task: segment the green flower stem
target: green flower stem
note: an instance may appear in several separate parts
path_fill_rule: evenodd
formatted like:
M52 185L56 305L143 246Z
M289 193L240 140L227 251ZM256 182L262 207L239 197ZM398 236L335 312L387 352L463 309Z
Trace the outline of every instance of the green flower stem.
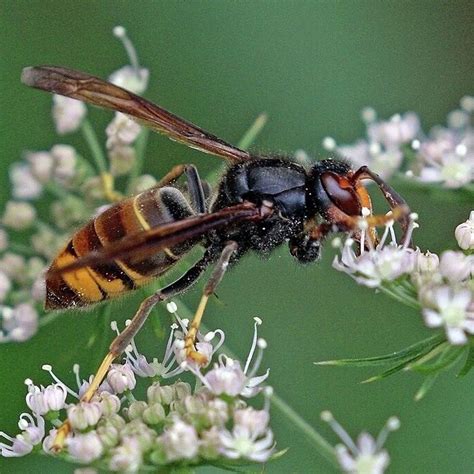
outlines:
M266 123L268 118L267 114L261 113L255 120L250 127L249 127L240 140L237 145L241 150L247 150L254 142L258 136L261 132ZM223 166L219 166L216 170L212 171L206 178L206 182L215 183L219 181L219 178L225 169Z
M271 399L272 405L277 409L289 420L311 441L317 452L327 460L332 466L338 470L341 469L335 455L333 447L310 425L281 398L274 393Z
M268 119L267 113L261 113L255 120L248 130L244 134L240 141L238 143L238 147L243 150L247 150L254 142L264 127Z
M107 173L108 167L106 158L103 152L93 128L89 121L87 119L83 119L81 126L81 131L89 147L94 161L98 171L100 174Z
M286 402L274 392L271 398L272 405L290 422L303 433L312 444L316 451L334 467L339 470L339 465L337 461L333 447ZM186 318L192 320L193 314L189 308L179 299L174 297L174 301L177 302L180 314L182 318ZM224 343L220 349L230 357L237 360L235 353ZM201 332L206 333L208 331L205 325L201 324Z
M51 323L56 320L59 316L62 316L63 312L61 311L55 311L53 312L49 312L49 313L45 315L40 317L39 322L39 326L40 328L45 326Z
M148 142L149 132L149 128L143 127L138 136L135 143L135 150L136 156L134 165L130 173L128 178L127 189L127 194L131 194L134 184L136 180L142 173L145 157L145 153Z
M417 310L419 310L420 307L418 302L408 295L404 294L401 294L388 286L384 285L379 287L380 290L392 298L405 305Z

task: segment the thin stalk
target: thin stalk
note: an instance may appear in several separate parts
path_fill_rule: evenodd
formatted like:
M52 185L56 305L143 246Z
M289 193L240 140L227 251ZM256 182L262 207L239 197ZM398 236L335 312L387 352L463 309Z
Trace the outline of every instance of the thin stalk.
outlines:
M261 113L255 120L248 130L244 134L241 139L238 143L238 147L243 150L247 150L254 142L264 127L268 119L267 113Z
M395 292L391 289L383 285L379 287L380 290L392 298L396 300L405 305L417 310L419 309L419 305L417 301L415 305L415 303L409 299L402 296Z
M149 129L144 127L143 127L138 136L135 143L135 151L136 157L134 165L129 175L127 187L127 194L131 194L134 184L137 178L141 175L143 168L145 157L145 153L148 141L149 133Z
M94 130L92 126L88 120L84 119L81 125L81 131L90 149L91 153L99 174L107 173L108 166L107 165L107 161L99 142Z
M321 435L298 414L284 399L273 393L271 398L271 402L275 409L281 413L287 421L289 421L304 434L318 453L334 467L339 469L339 465L332 447ZM193 313L181 300L174 298L178 304L179 312L182 318L192 319ZM233 359L237 358L234 352L224 343L220 349ZM201 332L207 333L208 331L205 325L201 324Z

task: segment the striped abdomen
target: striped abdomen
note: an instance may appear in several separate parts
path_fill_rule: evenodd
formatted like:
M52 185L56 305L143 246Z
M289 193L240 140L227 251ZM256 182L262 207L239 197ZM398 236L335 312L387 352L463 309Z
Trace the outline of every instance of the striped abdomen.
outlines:
M59 268L74 261L78 258L129 235L139 233L148 229L188 217L194 213L181 192L174 188L165 187L158 189L151 189L114 205L87 224L76 233L52 263L51 268ZM182 245L158 252L153 256L137 260L130 257L119 260L112 260L106 264L83 268L61 275L46 274L46 309L53 309L83 306L96 303L136 288L148 282L153 278L167 271L189 247Z

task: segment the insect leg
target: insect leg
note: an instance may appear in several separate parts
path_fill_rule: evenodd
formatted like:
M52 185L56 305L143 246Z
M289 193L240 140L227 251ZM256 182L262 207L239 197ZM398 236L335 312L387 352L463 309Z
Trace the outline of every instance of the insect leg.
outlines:
M366 166L362 166L354 173L351 179L354 183L362 179L370 179L375 182L381 191L393 212L394 213L401 211L399 217L395 217L396 220L400 220L399 221L405 236L409 225L409 218L410 210L406 202L401 195L400 195L387 183L378 175L372 171ZM403 241L404 236L402 238Z
M157 183L156 187L163 187L173 182L185 173L191 201L194 209L197 213L203 213L207 212L205 201L205 196L201 179L200 179L197 168L193 165L188 164L186 165L181 164L175 166Z
M185 344L186 356L201 365L207 364L206 358L195 350L195 342L198 330L209 298L214 292L216 288L221 281L227 269L230 260L238 248L238 244L232 240L226 245L222 251L218 261L210 278L205 287L199 304L185 339Z
M143 325L153 308L156 304L183 292L196 282L207 267L214 259L213 255L206 253L203 258L197 262L183 275L174 282L145 299L141 304L131 322L121 334L116 337L110 345L108 354L104 358L91 383L87 390L81 398L81 401L89 402L106 376L109 369L114 360L122 353ZM67 419L59 428L53 444L53 450L59 451L63 448L65 439L71 430L70 422Z

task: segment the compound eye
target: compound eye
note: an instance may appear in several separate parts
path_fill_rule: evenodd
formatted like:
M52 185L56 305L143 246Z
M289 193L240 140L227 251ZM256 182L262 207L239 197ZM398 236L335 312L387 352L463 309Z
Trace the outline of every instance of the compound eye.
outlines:
M353 186L348 179L344 177L331 172L326 172L321 175L321 181L326 192L331 200L340 210L349 215L360 215L361 211L360 202Z

